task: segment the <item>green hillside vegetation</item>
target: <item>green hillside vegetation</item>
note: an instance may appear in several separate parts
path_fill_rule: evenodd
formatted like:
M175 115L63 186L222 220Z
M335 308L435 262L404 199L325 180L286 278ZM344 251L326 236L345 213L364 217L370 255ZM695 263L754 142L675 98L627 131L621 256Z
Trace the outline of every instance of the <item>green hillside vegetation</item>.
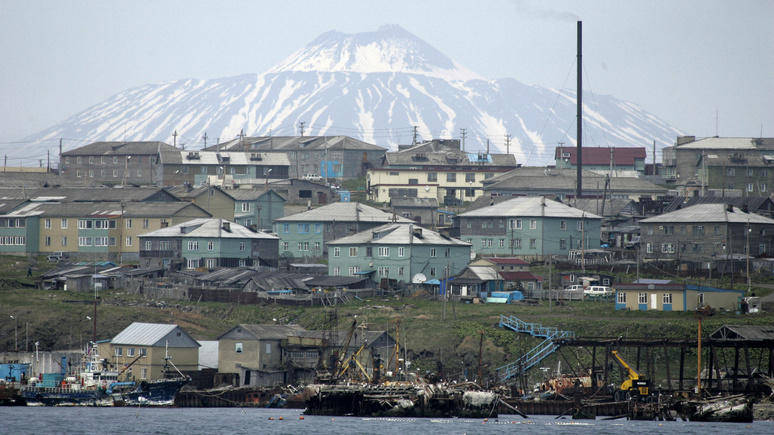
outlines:
M442 303L429 300L423 291L409 297L377 297L340 305L335 309L339 336L344 336L355 315L360 326L373 330L387 330L395 337L396 320L401 319L400 340L414 369L421 373L441 373L458 379L467 368L469 378L475 377L481 348L482 372L492 374L496 368L513 361L539 343L539 339L498 327L500 315L513 315L524 321L576 332L581 337L671 338L680 339L696 337L697 323L693 312L615 311L613 302L590 301L561 303L543 301L533 304L522 303L513 305L448 303L445 322L442 317ZM27 262L14 257L0 257L0 322L0 350L14 350L16 322L10 316L16 316L19 348L32 350L37 340L40 350L75 349L92 339L93 323L86 317L94 314L94 294L41 290L34 287L36 276L44 269L45 259L34 270L32 279L26 277ZM108 340L133 322L173 323L182 327L197 340L214 340L235 325L269 323L276 319L281 323L294 323L313 330L329 329L332 308L301 308L270 304L262 305L245 305L167 300L151 300L116 289L100 292L97 310L97 340ZM749 324L770 325L774 323L773 314L739 315L728 313L706 318L703 323L704 336L725 324ZM591 362L589 351L565 350L544 361L541 366L556 367L557 357L574 367ZM390 355L381 355L386 362Z

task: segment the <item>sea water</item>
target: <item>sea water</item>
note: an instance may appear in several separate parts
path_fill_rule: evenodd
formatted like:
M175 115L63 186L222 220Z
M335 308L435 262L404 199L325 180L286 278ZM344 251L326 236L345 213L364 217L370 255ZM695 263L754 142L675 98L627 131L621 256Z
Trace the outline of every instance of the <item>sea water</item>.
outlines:
M537 416L526 419L516 415L501 415L497 418L483 419L444 419L341 417L304 416L301 410L291 409L241 408L159 408L125 407L121 408L57 407L0 407L0 434L189 434L327 434L348 435L352 434L397 435L429 434L433 435L476 434L571 434L615 435L636 434L723 434L774 434L774 422L732 423L665 422L614 420L583 420L557 419L553 416Z

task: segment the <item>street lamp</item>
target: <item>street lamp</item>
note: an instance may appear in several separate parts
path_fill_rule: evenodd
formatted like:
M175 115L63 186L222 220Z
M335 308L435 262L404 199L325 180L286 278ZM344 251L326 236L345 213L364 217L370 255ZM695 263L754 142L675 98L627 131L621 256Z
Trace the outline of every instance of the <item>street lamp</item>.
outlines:
M18 351L18 320L15 316L11 315L10 317L15 320L15 330L14 328L15 336L15 351Z

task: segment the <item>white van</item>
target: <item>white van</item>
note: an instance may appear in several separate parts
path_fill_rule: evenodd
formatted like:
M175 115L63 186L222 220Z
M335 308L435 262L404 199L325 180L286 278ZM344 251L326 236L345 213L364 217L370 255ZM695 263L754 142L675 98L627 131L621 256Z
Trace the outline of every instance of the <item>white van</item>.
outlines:
M315 174L305 174L303 177L304 180L313 181L320 181L322 180L322 176Z
M584 291L584 295L588 297L598 297L611 296L613 295L613 291L610 287L606 286L588 286Z
M569 285L564 287L564 291L580 292L584 290L582 285L577 284L575 285Z

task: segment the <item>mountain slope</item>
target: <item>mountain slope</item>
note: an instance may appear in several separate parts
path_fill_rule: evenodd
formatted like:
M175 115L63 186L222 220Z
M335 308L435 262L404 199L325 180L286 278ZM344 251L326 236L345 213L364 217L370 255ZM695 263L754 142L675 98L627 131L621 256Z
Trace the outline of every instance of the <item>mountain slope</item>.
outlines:
M300 122L304 123L304 135L347 135L375 144L388 147L411 143L416 125L419 140L460 137L460 129L467 129L466 149L471 151L486 150L506 152L506 136L510 135L510 152L524 165L543 165L553 163L553 149L560 142L570 146L575 143L575 93L525 85L512 78L488 81L461 66L402 28L394 26L384 26L376 32L348 35L337 32L327 32L264 74L250 74L211 80L188 79L147 85L125 91L25 140L38 142L30 145L39 150L41 146L55 147L61 137L79 140L65 143L65 151L93 141L156 140L174 143L173 132L178 132L177 143L191 149L202 148L206 132L209 144L238 136L242 131L247 135L300 135ZM596 95L584 101L584 146L646 146L650 154L653 141L660 147L671 145L680 132L632 103L609 96Z

